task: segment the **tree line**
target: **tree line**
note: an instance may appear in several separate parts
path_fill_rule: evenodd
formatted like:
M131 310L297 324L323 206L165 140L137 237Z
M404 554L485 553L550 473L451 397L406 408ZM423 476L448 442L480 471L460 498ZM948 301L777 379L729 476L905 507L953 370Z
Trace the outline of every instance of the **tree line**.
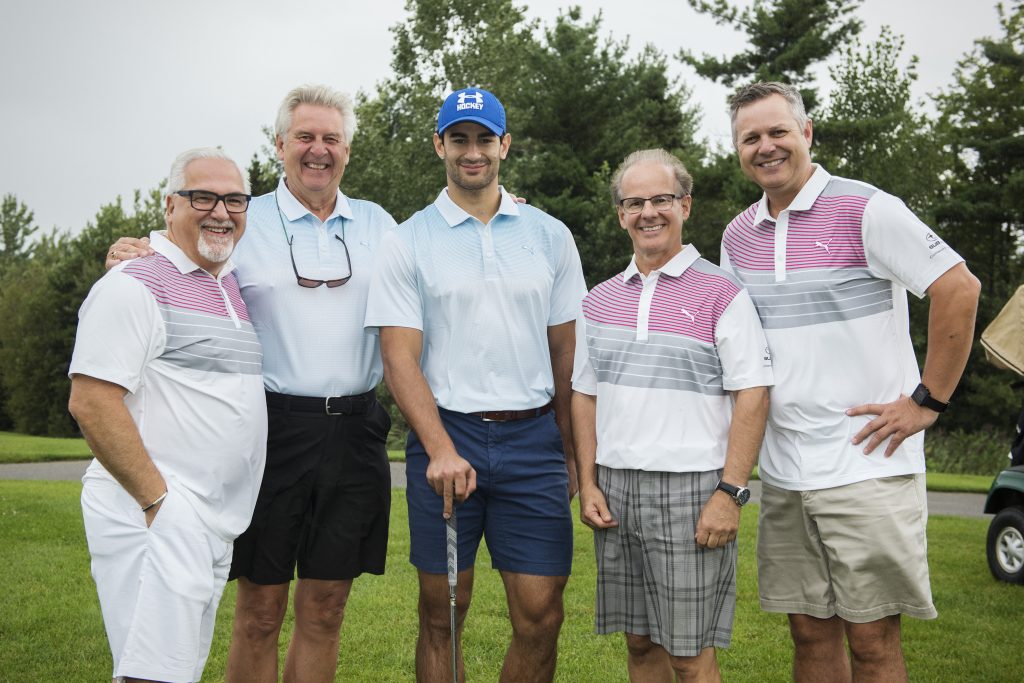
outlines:
M567 224L575 236L590 285L623 270L631 245L620 231L607 188L611 171L631 150L662 146L681 157L695 176L694 209L683 234L709 260L718 261L720 233L731 218L759 198L760 191L742 175L732 150L698 138L697 129L704 112L691 103L691 89L668 71L673 59L692 66L699 76L733 88L757 80L784 80L800 87L816 127L812 157L833 174L867 181L901 198L961 254L984 284L977 328L982 330L1022 281L1024 210L1024 0L998 6L1000 35L980 38L960 60L947 86L930 96L934 113L912 97L918 58L905 54L903 38L887 29L868 41L857 13L862 0L758 0L742 9L725 0L687 0L694 9L735 30L749 48L729 55L696 55L684 48L668 55L650 44L635 52L603 31L601 16L586 18L578 8L567 8L551 23L527 19L524 7L511 0L407 0L405 19L393 27L392 74L371 93L358 95L359 130L342 188L348 195L378 202L401 221L432 201L446 180L433 152L431 138L438 103L449 89L474 85L492 90L506 106L514 143L502 169L502 183ZM8 193L0 205L0 429L55 436L78 433L66 410L69 383L66 377L81 302L100 275L107 245L121 235L144 235L163 226L161 187L136 192L127 209L120 198L104 205L82 231L39 234L31 210ZM942 424L945 429L1009 429L1019 403L1007 375L986 365L977 343L967 373ZM255 194L273 190L281 171L270 144L254 154L247 169ZM910 297L914 346L923 354L928 304ZM813 69L826 62L834 85L825 93L813 82Z

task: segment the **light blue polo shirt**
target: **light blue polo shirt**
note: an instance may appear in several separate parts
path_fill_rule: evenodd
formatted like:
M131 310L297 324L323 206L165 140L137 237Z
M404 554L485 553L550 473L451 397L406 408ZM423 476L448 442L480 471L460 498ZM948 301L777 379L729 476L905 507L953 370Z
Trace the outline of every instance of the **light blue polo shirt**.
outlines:
M366 328L392 326L413 328L423 331L422 370L439 406L455 411L518 410L543 406L553 398L554 389L546 328L574 320L586 291L579 255L570 231L562 222L531 206L516 204L502 188L499 212L485 225L456 205L444 189L433 204L417 213L382 240L370 289L365 321Z
M384 209L372 202L348 198L338 190L336 206L326 221L321 221L293 196L282 180L276 191L253 199L249 207L246 232L232 255L242 295L263 348L264 385L268 391L303 396L331 396L360 394L376 386L383 375L377 335L363 328L366 302L376 250L384 234L394 229L396 223ZM294 237L293 250L297 270L303 277L326 280L343 277L347 272L345 245L351 258L352 277L345 285L335 288L305 288L298 286L289 255L288 237ZM334 237L344 237L345 246Z

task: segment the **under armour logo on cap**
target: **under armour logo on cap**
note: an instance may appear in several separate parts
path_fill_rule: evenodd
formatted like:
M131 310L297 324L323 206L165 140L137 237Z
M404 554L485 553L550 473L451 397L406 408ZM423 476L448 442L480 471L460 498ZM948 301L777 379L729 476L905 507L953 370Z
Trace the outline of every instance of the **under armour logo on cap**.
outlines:
M467 88L454 92L448 96L438 112L437 129L438 134L443 136L445 130L454 124L466 121L476 123L485 127L493 133L500 136L505 133L506 125L506 118L504 108L498 99L490 92L477 88Z
M483 109L483 95L480 91L474 92L470 92L462 91L458 93L458 99L456 109L459 111L469 108L480 110ZM471 102L466 100L472 100Z

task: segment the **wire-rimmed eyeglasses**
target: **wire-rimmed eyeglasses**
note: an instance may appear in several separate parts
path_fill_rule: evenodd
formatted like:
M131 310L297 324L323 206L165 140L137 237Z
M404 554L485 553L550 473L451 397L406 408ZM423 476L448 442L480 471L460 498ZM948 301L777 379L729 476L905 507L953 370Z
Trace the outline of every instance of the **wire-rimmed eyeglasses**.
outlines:
M620 200L619 205L625 213L632 214L636 214L642 212L646 203L649 201L655 211L665 211L671 208L675 200L681 198L686 195L664 194L660 194L652 197L645 198L641 197L628 197Z

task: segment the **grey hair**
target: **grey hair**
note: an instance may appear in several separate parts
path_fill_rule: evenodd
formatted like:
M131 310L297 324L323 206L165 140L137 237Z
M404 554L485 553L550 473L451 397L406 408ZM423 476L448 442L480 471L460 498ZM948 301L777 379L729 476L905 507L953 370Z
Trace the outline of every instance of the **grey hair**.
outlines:
M202 147L188 150L179 154L173 162L168 177L166 192L169 196L185 188L185 174L187 166L192 162L201 159L219 159L231 162L238 171L242 181L244 193L250 194L250 183L247 176L235 161L220 148L210 147Z
M621 185L623 174L633 166L643 163L655 163L663 165L671 169L675 177L678 193L684 196L691 194L693 185L692 177L680 159L661 148L635 151L628 155L612 175L610 187L613 205L617 206L621 200Z
M349 95L325 85L304 84L293 89L286 95L279 108L275 124L275 135L283 139L290 128L295 108L302 104L316 105L335 109L341 114L346 142L350 145L357 128L357 122L353 100Z
M804 129L809 119L799 90L791 85L775 81L761 81L740 88L737 92L732 95L729 101L732 135L734 147L737 143L736 121L739 109L771 96L780 95L786 100L790 107L793 116L800 130Z

